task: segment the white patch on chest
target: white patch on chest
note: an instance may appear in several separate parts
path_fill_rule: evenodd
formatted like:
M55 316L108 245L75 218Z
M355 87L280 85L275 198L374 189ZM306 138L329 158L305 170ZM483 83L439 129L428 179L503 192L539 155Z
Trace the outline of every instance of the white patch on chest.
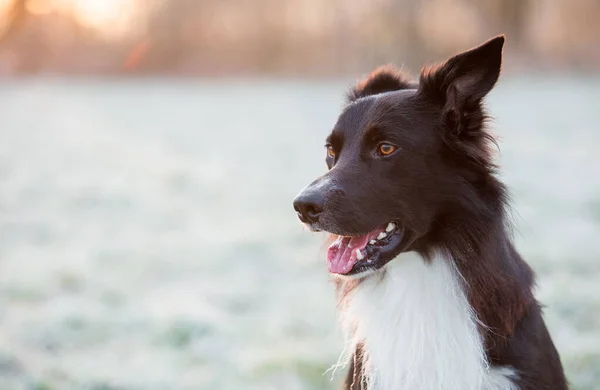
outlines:
M516 378L515 370L505 367L493 368L488 365L477 323L477 318L468 301L463 286L463 281L452 260L438 254L430 263L426 263L418 254L413 252L403 254L389 263L384 273L372 275L360 283L344 300L341 311L342 324L349 344L345 350L352 354L357 343L363 343L364 369L369 390L395 390L399 389L440 390L518 390L512 379Z

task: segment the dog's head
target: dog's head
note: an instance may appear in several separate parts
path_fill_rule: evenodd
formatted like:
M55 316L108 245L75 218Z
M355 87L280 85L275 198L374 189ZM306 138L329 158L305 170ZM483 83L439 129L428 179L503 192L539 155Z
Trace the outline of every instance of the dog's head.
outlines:
M341 275L364 275L380 268L404 251L419 249L434 243L436 227L452 209L478 207L469 201L486 188L486 181L492 176L493 168L487 149L487 141L491 138L482 127L485 116L481 106L482 99L494 86L499 76L504 36L499 36L473 49L454 56L440 65L423 69L418 84L412 82L399 71L389 67L380 68L349 92L348 101L326 141L326 161L329 171L309 185L295 198L294 207L301 221L314 231L327 231L338 237L328 250L329 271Z

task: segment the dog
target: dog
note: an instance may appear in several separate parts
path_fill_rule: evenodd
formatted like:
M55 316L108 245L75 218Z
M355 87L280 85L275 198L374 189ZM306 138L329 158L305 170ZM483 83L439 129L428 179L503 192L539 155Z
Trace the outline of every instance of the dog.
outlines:
M517 252L512 241L509 217L507 188L498 179L492 152L496 142L487 130L483 100L497 82L501 69L504 36L498 36L479 46L456 55L436 66L423 68L417 83L400 70L390 66L378 68L349 91L346 104L326 142L326 163L329 170L301 191L294 201L294 207L300 220L313 231L329 232L333 240L327 251L328 268L335 282L341 322L348 345L341 361L350 367L343 387L348 390L446 389L457 390L560 390L568 388L560 358L543 320L541 307L533 295L534 273Z

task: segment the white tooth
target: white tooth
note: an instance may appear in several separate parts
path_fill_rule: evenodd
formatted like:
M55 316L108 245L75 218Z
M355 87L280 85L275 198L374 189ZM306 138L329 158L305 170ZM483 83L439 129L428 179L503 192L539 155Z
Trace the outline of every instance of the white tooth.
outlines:
M391 231L395 228L395 224L392 222L388 223L388 224L386 228L386 232L390 232Z
M381 232L377 237L378 240L380 240L386 237L387 236L385 232Z
M363 255L359 249L357 249L356 252L356 257L358 260L362 260L364 256Z
M376 242L376 240L371 240L370 239L369 244L375 244Z

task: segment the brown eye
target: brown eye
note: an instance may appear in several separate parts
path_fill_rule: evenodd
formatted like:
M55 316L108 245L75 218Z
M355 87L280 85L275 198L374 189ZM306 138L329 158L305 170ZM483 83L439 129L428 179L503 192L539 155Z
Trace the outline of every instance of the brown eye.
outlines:
M383 143L378 146L378 150L381 155L386 156L391 154L397 149L396 146L387 143Z
M327 145L327 153L328 157L334 158L335 156L335 152L332 146L331 145Z

